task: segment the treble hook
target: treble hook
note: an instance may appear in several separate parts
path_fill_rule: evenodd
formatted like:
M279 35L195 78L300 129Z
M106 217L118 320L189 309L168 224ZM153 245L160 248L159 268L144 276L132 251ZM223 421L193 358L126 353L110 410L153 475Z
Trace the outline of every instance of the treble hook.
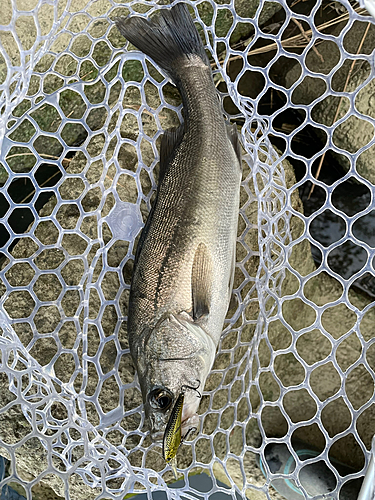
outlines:
M201 398L202 398L202 394L198 391L198 387L199 388L201 383L199 379L197 379L198 385L195 387L187 385L186 384L181 387L181 392L185 393L187 388L195 391L198 393L198 397Z

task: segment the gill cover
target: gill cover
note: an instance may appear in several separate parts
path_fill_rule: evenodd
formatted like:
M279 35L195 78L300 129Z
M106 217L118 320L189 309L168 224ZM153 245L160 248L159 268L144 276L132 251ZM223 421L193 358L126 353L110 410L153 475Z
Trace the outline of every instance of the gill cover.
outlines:
M153 328L146 327L135 344L133 356L137 363L138 372L141 377L157 368L166 367L165 363L191 360L200 356L210 355L209 359L215 356L216 346L212 339L199 325L192 321L192 318L186 313L183 312L179 314L174 314L170 313L163 316ZM196 376L192 378L190 377L180 383L178 390L184 384L197 379L202 380L202 377Z

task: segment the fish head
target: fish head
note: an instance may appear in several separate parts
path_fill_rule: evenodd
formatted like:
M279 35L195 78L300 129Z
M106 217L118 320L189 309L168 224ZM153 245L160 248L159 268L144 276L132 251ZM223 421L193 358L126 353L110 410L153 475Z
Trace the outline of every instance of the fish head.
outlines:
M208 334L187 315L178 315L168 314L160 320L153 329L148 330L133 356L135 360L143 398L145 414L150 429L152 440L161 441L174 404L182 391L185 395L181 418L181 434L183 438L193 428L198 428L199 418L197 412L200 401L201 393L215 357L216 345Z
M200 382L197 378L193 381L193 385L186 384L186 374L187 370L191 371L191 366L185 366L182 364L179 371L171 369L170 375L174 375L174 380L168 379L164 377L158 380L158 385L151 386L146 395L144 407L146 416L150 430L151 437L153 441L162 441L166 427L176 402L182 390L184 393L184 400L181 412L181 436L183 440L193 429L197 429L199 424L199 418L197 411L200 403L201 393L198 389ZM167 368L166 372L170 371Z

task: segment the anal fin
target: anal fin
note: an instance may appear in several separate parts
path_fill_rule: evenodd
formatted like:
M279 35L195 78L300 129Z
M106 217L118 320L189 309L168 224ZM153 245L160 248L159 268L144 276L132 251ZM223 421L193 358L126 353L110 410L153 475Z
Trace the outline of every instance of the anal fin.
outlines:
M194 321L208 315L210 311L212 274L212 266L211 257L205 244L204 243L200 243L195 253L192 269L191 283L192 287L192 295L193 315Z

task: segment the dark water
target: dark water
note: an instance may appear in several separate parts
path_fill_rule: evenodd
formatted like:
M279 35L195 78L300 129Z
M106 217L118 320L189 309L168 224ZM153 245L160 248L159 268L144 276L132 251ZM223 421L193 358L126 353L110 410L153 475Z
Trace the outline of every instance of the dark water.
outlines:
M372 273L364 268L368 259L367 252L361 243L361 241L375 249L375 209L356 221L352 227L352 235L359 240L360 244L347 241L336 248L329 251L327 261L331 270L345 279L349 279L361 270L361 275L351 286L375 299L375 279ZM364 184L350 178L337 186L332 193L332 205L338 210L343 212L343 216L337 215L329 209L315 217L310 226L310 235L325 248L340 240L346 234L347 228L344 216L350 217L364 210L371 202L371 193L369 188ZM306 125L298 134L294 135L290 145L293 152L307 159L319 154L323 145L320 137L312 125ZM306 216L310 216L325 204L327 196L326 190L316 185L311 193L312 181L307 181L299 189L299 193L304 206L304 212ZM344 177L345 173L336 156L328 151L325 158L318 178L329 188L337 181ZM272 124L275 130L286 131L286 127L291 131L300 126L303 121L302 111L291 108L282 111L273 118ZM274 113L285 106L286 98L280 90L274 91L270 88L260 101L258 107L258 113L266 117ZM288 158L294 169L297 181L303 179L306 174L306 163L289 156ZM284 153L287 145L284 138L270 134L271 143ZM322 251L316 246L312 245L312 253L317 266L322 263ZM312 174L316 177L320 156L312 166Z
M201 474L193 475L188 477L189 485L189 495L192 495L199 500L204 497L199 493L207 493L213 488L213 480L207 475L203 473ZM210 500L231 500L233 496L229 493L222 492L221 490L210 495ZM152 493L153 500L168 500L167 492L163 490ZM179 480L169 486L172 489L178 489L184 487L185 483L184 480ZM140 494L132 497L137 500L147 500L147 494ZM216 479L217 484L224 489L229 489L226 485L217 480ZM241 500L242 497L236 493L237 500ZM181 492L180 497L182 499L186 498Z
M25 497L16 492L14 489L7 485L4 485L0 490L0 500L26 500ZM9 465L9 461L3 457L0 456L0 480L3 480L7 475L6 470Z

